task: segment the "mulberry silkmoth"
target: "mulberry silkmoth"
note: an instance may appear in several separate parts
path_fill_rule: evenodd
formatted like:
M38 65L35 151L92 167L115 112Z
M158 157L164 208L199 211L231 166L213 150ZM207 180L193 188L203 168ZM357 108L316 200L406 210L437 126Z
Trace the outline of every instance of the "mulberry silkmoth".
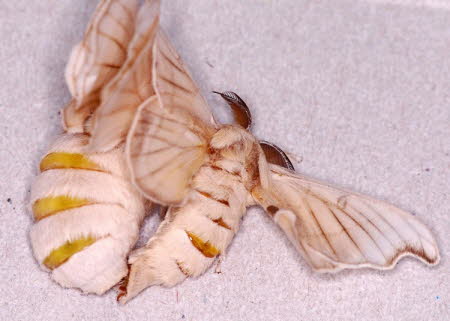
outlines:
M439 262L439 250L429 230L412 215L384 202L329 186L296 173L286 155L276 146L256 139L250 132L251 118L249 108L239 96L231 92L219 93L228 103L235 115L236 124L220 124L216 122L206 102L182 61L159 26L159 1L148 0L139 8L136 0L103 0L98 6L81 43L74 48L66 72L66 79L73 98L63 112L64 132L40 163L41 172L32 188L31 205L36 222L31 230L31 241L35 257L42 267L51 271L52 278L63 286L78 288L85 292L102 294L124 278L119 290L118 301L125 303L147 287L152 285L173 286L188 278L202 275L220 254L225 252L239 228L240 221L249 206L260 205L275 221L314 270L321 272L333 272L348 268L363 268L390 269L402 256L411 255L431 265ZM132 251L138 237L139 227L151 202L168 207L164 220L145 246Z

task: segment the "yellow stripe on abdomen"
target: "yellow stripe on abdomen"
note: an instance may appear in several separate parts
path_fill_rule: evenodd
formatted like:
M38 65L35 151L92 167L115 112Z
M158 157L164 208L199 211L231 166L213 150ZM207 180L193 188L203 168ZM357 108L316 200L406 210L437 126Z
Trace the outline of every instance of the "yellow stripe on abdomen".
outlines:
M41 172L52 169L80 169L91 170L102 171L102 169L99 165L92 161L84 155L79 153L54 152L47 155L41 160L40 167Z
M191 232L187 231L186 232L190 240L194 247L195 247L206 257L211 258L216 256L221 253L220 252L217 248L208 241L207 242L203 241L200 237Z
M85 247L89 246L94 243L96 239L92 237L85 237L72 241L68 241L61 246L51 251L51 253L44 259L43 264L48 268L52 270L58 267L69 259L70 257L78 252L82 251Z
M66 196L62 195L63 196L53 196L40 199L35 201L32 207L33 212L35 220L40 220L46 217L56 214L61 211L74 208L79 207L86 205L92 204L92 202L86 199Z

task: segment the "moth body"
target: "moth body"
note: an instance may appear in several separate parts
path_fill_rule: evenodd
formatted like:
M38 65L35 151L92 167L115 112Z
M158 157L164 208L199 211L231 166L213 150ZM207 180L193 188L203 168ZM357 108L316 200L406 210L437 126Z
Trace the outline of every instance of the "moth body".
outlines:
M127 274L126 256L138 238L139 227L144 214L144 200L130 182L123 157L123 147L119 147L109 152L90 154L85 151L89 137L82 134L65 134L58 138L40 164L41 172L34 182L31 192L31 207L36 222L32 227L30 233L31 244L36 258L43 268L51 271L52 278L62 286L79 288L85 292L101 294L113 286Z
M125 162L123 136L109 148L88 148L98 110L103 105L112 103L118 105L121 112L130 107L130 96L123 100L112 95L131 89L129 93L138 86L127 77L138 69L144 79L148 74L149 70L136 63L136 53L141 51L142 45L150 41L141 41L141 30L148 24L153 24L152 12L157 12L158 3L152 2L144 6L145 19L138 20L139 0L101 0L92 16L83 38L73 49L64 75L73 98L61 112L65 132L53 145L41 162L41 172L32 187L31 200L33 215L36 221L30 232L30 239L34 254L41 267L51 271L51 277L62 286L78 288L85 292L101 294L119 282L127 273L127 256L137 240L146 202L130 180L129 170ZM126 132L127 122L113 121L118 126L113 133ZM144 100L144 93L135 91L134 95ZM144 56L140 61L147 61Z
M73 98L63 111L64 133L41 161L41 172L32 188L31 202L35 223L30 232L31 243L36 259L43 268L51 271L52 278L65 287L79 288L83 291L101 294L126 277L119 289L119 301L124 303L150 285L174 286L189 277L197 277L207 270L217 256L224 254L238 230L241 219L249 205L261 205L315 271L328 272L359 268L391 269L403 256L414 256L431 265L439 263L439 250L432 234L416 217L385 202L328 185L296 173L284 151L272 144L257 140L250 132L252 120L249 108L239 96L231 92L218 93L225 99L233 111L237 125L225 125L217 123L207 103L175 49L159 26L160 0L146 0L139 6L138 0L101 0L80 44L75 47L66 70L66 79ZM146 204L151 201L168 207L167 216L145 246L130 253L137 239Z
M119 298L122 303L126 302L145 288L152 285L174 286L189 277L197 277L204 273L211 265L218 255L224 255L234 236L238 231L241 220L252 200L249 190L256 185L258 177L257 155L261 152L259 146L255 139L242 129L236 126L225 126L212 137L207 160L194 176L191 183L191 191L186 200L181 206L171 207L157 232L149 241L146 246L132 253L129 260L131 267L126 292Z

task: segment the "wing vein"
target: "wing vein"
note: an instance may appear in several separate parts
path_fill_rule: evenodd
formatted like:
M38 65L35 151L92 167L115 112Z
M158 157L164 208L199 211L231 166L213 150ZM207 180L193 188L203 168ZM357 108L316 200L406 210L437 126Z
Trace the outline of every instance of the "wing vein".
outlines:
M122 66L113 64L101 62L97 62L96 64L102 67L116 69L118 69Z
M343 208L340 210L355 223L356 223L361 230L369 237L379 250L385 258L386 260L386 257L383 252L380 246L372 236L369 231L364 228L364 226L351 216L349 212L348 212ZM357 213L362 217L367 220L367 222L377 230L383 238L387 240L392 246L392 243L386 238L384 234L368 217L364 215L358 210L354 207L350 205L347 206ZM322 201L329 205L329 208L334 207L335 207L335 205L319 196L319 195L310 191L310 193ZM363 203L367 206L369 204L365 203Z
M130 36L131 36L130 30L118 19L113 15L111 14L107 15L121 28L124 32ZM111 12L109 11L108 11L109 13Z
M360 215L364 217L380 234L387 242L391 244L394 249L397 247L385 236L385 232L384 234L375 223L366 216L362 215L361 211L357 210L355 207L351 206L350 206L352 209ZM400 235L396 232L395 228L392 227L387 220L384 219L377 211L372 208L374 213L380 217L381 217L384 222L388 224L399 237L403 240ZM370 205L366 203L363 203L367 206L370 207ZM366 230L364 230L366 233L370 235ZM379 247L375 241L374 239L375 244Z
M187 77L188 75L184 69L180 67L180 66L167 56L165 52L161 50L159 50L159 51L163 58L167 61L181 73L186 75Z
M157 149L144 152L142 152L130 154L131 157L136 158L142 156L146 156L150 155L154 153L157 153L165 151L170 149L174 147L172 146L167 146ZM184 148L186 149L194 149L197 147L195 146L191 146L189 147Z
M118 4L129 17L130 20L133 20L134 18L134 14L130 11L128 7L127 7L122 3L120 2L122 1L117 1L116 3Z
M150 137L161 141L165 143L171 147L175 147L181 149L185 148L185 147L178 145L175 144L169 140L163 137L159 136L153 134L141 133L138 132L133 135L135 137Z
M115 43L124 54L125 55L127 55L127 50L120 41L113 36L106 33L102 31L98 31L98 34L106 38Z
M167 162L164 163L160 166L155 169L152 170L143 176L136 178L137 180L141 180L148 176L152 175L157 172L165 168L170 165L174 162L177 161L177 158L182 155L182 154L188 152L185 150L181 150L176 154Z
M341 226L352 242L359 251L362 256L367 260L366 255L365 257L364 253L357 243L354 240L347 229L341 222L338 217L336 213L335 213L333 208L330 208L330 210L333 214L338 222ZM343 210L342 212L349 217ZM351 218L353 222L357 223L356 222Z
M333 253L336 258L337 256L337 255L331 243L323 229L312 208L311 205L308 200L307 197L303 197L303 200L306 206L308 211L313 218L315 222L319 228L322 235L328 244Z
M377 214L384 222L389 225L392 229L404 243L406 247L408 245L408 241L403 238L397 231L395 227L391 224L381 215L379 213L371 204L367 203L366 202L366 206L373 210L373 212ZM398 215L399 218L414 230L420 242L422 248L424 251L424 249L421 237L420 238L420 233L415 229L413 225L412 225L400 215ZM389 239L388 240L396 250L398 250L397 247L392 244Z
M154 112L149 110L145 110L145 114L146 113L153 115L155 117L161 118L161 119L169 121L174 123L179 124L187 128L189 128L187 124L176 119L169 118Z
M165 77L161 75L160 74L158 78L166 82L172 86L179 89L180 90L190 95L191 94L196 94L189 89L184 87L170 79Z
M133 72L132 75L135 89L135 92L141 102L145 100L142 96L140 92L140 88L138 79L137 72Z

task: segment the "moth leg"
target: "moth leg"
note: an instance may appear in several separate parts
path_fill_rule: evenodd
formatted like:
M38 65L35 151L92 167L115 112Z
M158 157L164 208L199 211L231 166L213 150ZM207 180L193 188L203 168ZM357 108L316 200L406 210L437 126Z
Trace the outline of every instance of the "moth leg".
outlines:
M117 289L118 294L116 298L118 302L120 301L121 297L126 295L127 293L127 287L129 279L129 273L131 265L129 263L128 265L128 271L127 275L117 284L118 291Z
M169 209L169 207L168 206L164 206L160 205L159 208L159 216L161 220L164 220L166 216Z
M224 259L224 256L222 255L220 255L217 260L216 263L217 261L214 271L214 273L219 274L223 273L222 272L221 267L221 265Z

